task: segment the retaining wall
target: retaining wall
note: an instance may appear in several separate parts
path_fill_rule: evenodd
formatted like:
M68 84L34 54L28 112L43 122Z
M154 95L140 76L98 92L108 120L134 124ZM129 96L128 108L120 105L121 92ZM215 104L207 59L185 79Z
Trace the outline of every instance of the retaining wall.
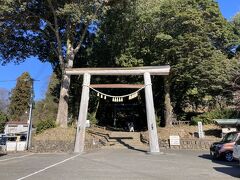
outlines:
M160 148L162 148L169 149L167 148L176 149L184 149L201 150L209 150L210 147L213 142L216 142L221 140L217 138L215 139L210 139L202 138L204 139L192 138L180 138L180 146L170 146L170 142L169 139L159 139L159 144ZM148 143L148 136L147 138L146 134L141 134L141 141L147 143Z
M160 147L175 149L184 149L201 150L209 150L210 147L213 142L220 141L217 139L180 139L180 146L170 146L169 140L159 140L160 142Z
M47 152L58 153L65 152L69 153L73 152L74 148L74 141L69 141L51 140L34 140L32 144L32 146L31 151L34 152L42 153ZM101 148L102 144L100 141L86 140L85 141L85 151L90 151Z

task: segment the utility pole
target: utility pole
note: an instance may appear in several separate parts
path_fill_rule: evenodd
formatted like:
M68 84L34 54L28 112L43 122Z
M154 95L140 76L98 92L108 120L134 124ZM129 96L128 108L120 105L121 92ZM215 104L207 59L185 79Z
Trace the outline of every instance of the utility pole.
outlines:
M27 149L28 151L31 147L31 143L32 131L32 116L33 104L34 92L33 87L34 87L33 85L34 79L31 78L29 79L31 83L31 93L29 105L29 111L28 124L27 139Z

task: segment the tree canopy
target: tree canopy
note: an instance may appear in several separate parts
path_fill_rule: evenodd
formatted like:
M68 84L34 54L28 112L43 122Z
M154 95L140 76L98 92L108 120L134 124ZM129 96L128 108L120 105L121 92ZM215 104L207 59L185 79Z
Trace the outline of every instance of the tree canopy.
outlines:
M155 0L147 1L137 0L123 4L119 4L113 7L108 11L101 27L101 32L93 48L93 55L89 57L90 64L97 66L103 64L110 66L127 66L158 65L171 64L170 86L172 101L176 112L180 112L189 107L188 109L195 111L200 107L208 105L216 106L219 96L229 97L229 92L234 74L239 67L239 64L236 59L228 59L227 47L239 42L239 37L234 28L222 15L216 2L212 0Z
M18 63L30 56L36 56L43 61L48 61L54 65L57 66L61 65L62 71L66 67L70 65L68 59L78 53L86 37L85 35L93 32L87 31L88 25L90 24L100 16L104 10L103 6L104 2L94 0L88 1L75 1L37 0L25 1L27 0L16 1L10 0L0 2L1 7L0 11L1 19L0 18L1 26L1 43L0 47L1 57L1 62L6 63L12 61ZM71 61L73 61L74 57L72 57Z

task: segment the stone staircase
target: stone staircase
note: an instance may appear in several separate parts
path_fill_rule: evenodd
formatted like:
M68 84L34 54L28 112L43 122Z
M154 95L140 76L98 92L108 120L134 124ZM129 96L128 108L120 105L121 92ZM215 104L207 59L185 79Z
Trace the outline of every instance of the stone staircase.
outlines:
M111 131L110 133L109 131L108 142L103 148L108 149L113 149L111 148L120 149L129 149L144 150L148 150L148 144L144 143L141 142L140 136L140 132L125 132L115 131Z

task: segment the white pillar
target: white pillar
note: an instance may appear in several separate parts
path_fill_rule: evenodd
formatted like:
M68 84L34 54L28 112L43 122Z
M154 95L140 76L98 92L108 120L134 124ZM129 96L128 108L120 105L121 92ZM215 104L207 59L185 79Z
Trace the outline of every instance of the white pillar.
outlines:
M156 123L155 112L153 99L152 86L151 81L151 77L149 72L145 72L144 75L145 93L146 110L147 116L147 122L148 126L149 138L150 152L152 153L156 153L160 152L159 147L157 130Z
M88 111L89 93L89 87L88 87L90 84L90 75L89 73L85 73L83 77L83 85L82 90L80 107L78 119L77 126L77 131L76 135L74 152L78 153L82 153L84 151L85 139L85 128L87 116Z

